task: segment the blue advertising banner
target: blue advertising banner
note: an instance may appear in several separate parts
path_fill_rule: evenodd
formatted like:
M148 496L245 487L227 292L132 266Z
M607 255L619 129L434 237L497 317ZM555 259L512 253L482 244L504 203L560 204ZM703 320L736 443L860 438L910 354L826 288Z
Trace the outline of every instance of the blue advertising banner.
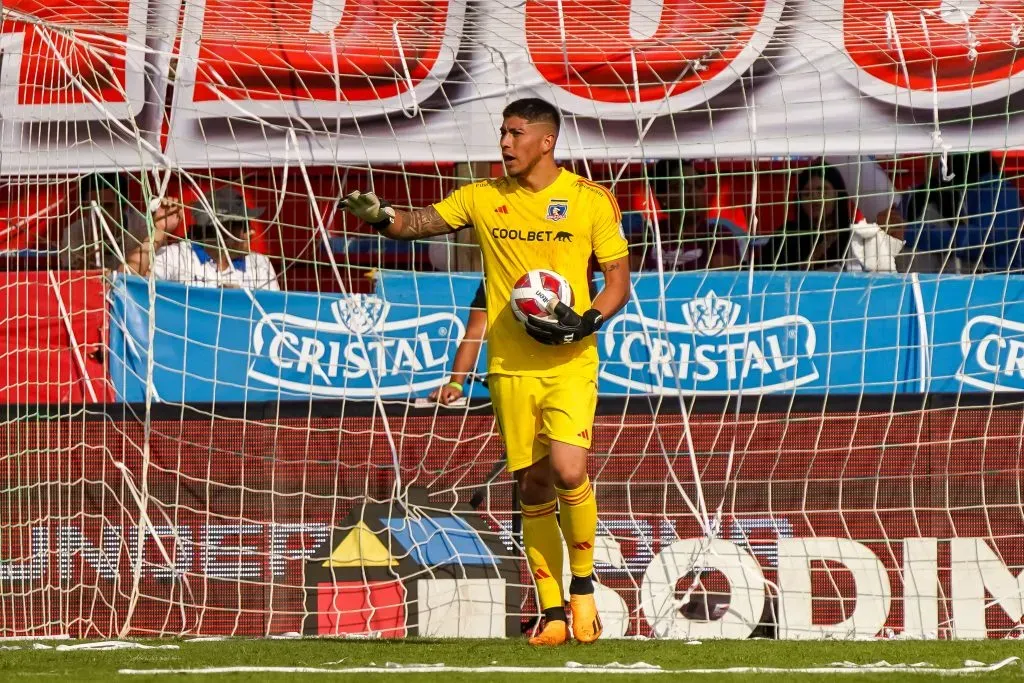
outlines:
M746 273L711 273L667 278L663 289L656 276L640 275L634 286L635 298L624 311L606 324L602 336L601 391L606 394L707 394L712 395L786 393L885 393L917 391L921 370L911 288L903 279L830 273L756 274L752 278Z
M921 277L922 306L929 312L927 318L931 373L928 379L928 390L939 392L965 392L1024 391L1024 276L987 275L979 278Z
M391 302L375 294L331 295L198 288L163 282L155 283L151 306L150 283L137 277L118 277L110 293L111 378L120 399L130 402L144 401L148 377L152 377L153 400L169 402L218 402L352 398L421 396L444 383L459 340L463 337L466 311L456 312L453 300L468 301L479 279L470 280L462 289L446 283L447 302L437 287L423 304Z
M697 273L656 275L645 273L634 277L634 295L623 311L605 324L598 341L602 360L598 387L602 395L885 394L929 391L962 392L1024 390L1024 278L1003 275L962 278L932 276L822 273ZM311 398L419 398L446 382L480 276L383 271L373 294L339 295L204 289L160 282L153 285L136 277L118 278L110 294L111 376L121 401L142 401L150 375L154 400L180 402L307 400ZM477 382L468 389L471 397L486 396L486 387ZM487 363L481 357L477 373L483 374Z

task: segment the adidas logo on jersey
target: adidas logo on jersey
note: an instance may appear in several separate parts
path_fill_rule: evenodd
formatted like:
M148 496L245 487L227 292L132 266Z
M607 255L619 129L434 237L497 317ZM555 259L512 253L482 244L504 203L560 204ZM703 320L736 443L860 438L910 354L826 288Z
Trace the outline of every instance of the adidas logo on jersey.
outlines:
M496 208L494 212L500 214L506 214L506 216L509 212L508 207L505 205L501 205Z
M585 429L580 432L577 436L584 439L590 439L589 429Z

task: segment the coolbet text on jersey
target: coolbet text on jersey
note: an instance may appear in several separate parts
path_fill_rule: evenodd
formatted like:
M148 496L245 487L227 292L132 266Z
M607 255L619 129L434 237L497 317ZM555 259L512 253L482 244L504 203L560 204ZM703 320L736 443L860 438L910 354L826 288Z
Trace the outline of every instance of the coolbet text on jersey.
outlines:
M627 256L627 244L621 230L621 215L616 201L608 190L564 169L555 181L540 192L531 192L519 186L514 179L506 177L478 182L461 187L433 207L453 229L472 224L478 235L484 261L488 325L489 373L499 375L523 375L541 377L576 375L596 380L598 360L596 336L591 336L573 344L547 347L531 338L513 315L509 303L512 287L519 278L530 270L545 269L557 272L567 279L574 293L574 310L581 314L591 307L588 272L591 253L602 263Z

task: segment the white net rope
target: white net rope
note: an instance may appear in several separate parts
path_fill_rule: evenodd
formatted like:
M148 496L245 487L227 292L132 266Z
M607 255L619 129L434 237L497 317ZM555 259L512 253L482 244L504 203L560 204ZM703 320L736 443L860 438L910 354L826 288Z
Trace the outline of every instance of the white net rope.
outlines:
M468 374L467 403L441 409L426 397L448 379L482 265L471 229L444 240L388 242L340 211L336 200L351 189L372 190L402 209L428 206L465 182L502 174L495 137L504 105L521 96L546 97L564 112L558 158L564 166L609 188L619 201L636 281L631 301L601 334L601 392L590 471L601 511L596 548L598 599L609 637L998 637L1015 634L1024 613L1019 389L1024 389L1019 234L1023 220L1016 56L1023 21L1007 3L505 2L228 3L216 0L4 3L0 41L0 208L3 216L6 443L0 455L0 635L248 635L511 636L534 627L538 610L520 545L518 504L489 406L482 361ZM131 277L165 249L194 249L225 250L220 288L199 288L197 278ZM200 213L231 196L259 211L244 249L223 222L203 226ZM280 293L247 285L268 263Z

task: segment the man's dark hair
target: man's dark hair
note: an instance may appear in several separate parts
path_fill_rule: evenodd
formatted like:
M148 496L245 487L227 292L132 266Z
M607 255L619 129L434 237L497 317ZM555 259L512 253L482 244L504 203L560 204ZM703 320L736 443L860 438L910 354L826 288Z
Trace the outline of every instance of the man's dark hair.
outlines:
M90 194L97 193L106 189L110 189L114 191L122 201L126 200L128 191L128 181L122 174L116 173L94 173L86 176L79 182L79 197L84 201Z
M502 113L503 119L514 116L522 118L531 123L536 122L550 122L554 127L557 135L560 129L561 118L558 109L553 105L539 98L523 98L515 101L506 106Z

